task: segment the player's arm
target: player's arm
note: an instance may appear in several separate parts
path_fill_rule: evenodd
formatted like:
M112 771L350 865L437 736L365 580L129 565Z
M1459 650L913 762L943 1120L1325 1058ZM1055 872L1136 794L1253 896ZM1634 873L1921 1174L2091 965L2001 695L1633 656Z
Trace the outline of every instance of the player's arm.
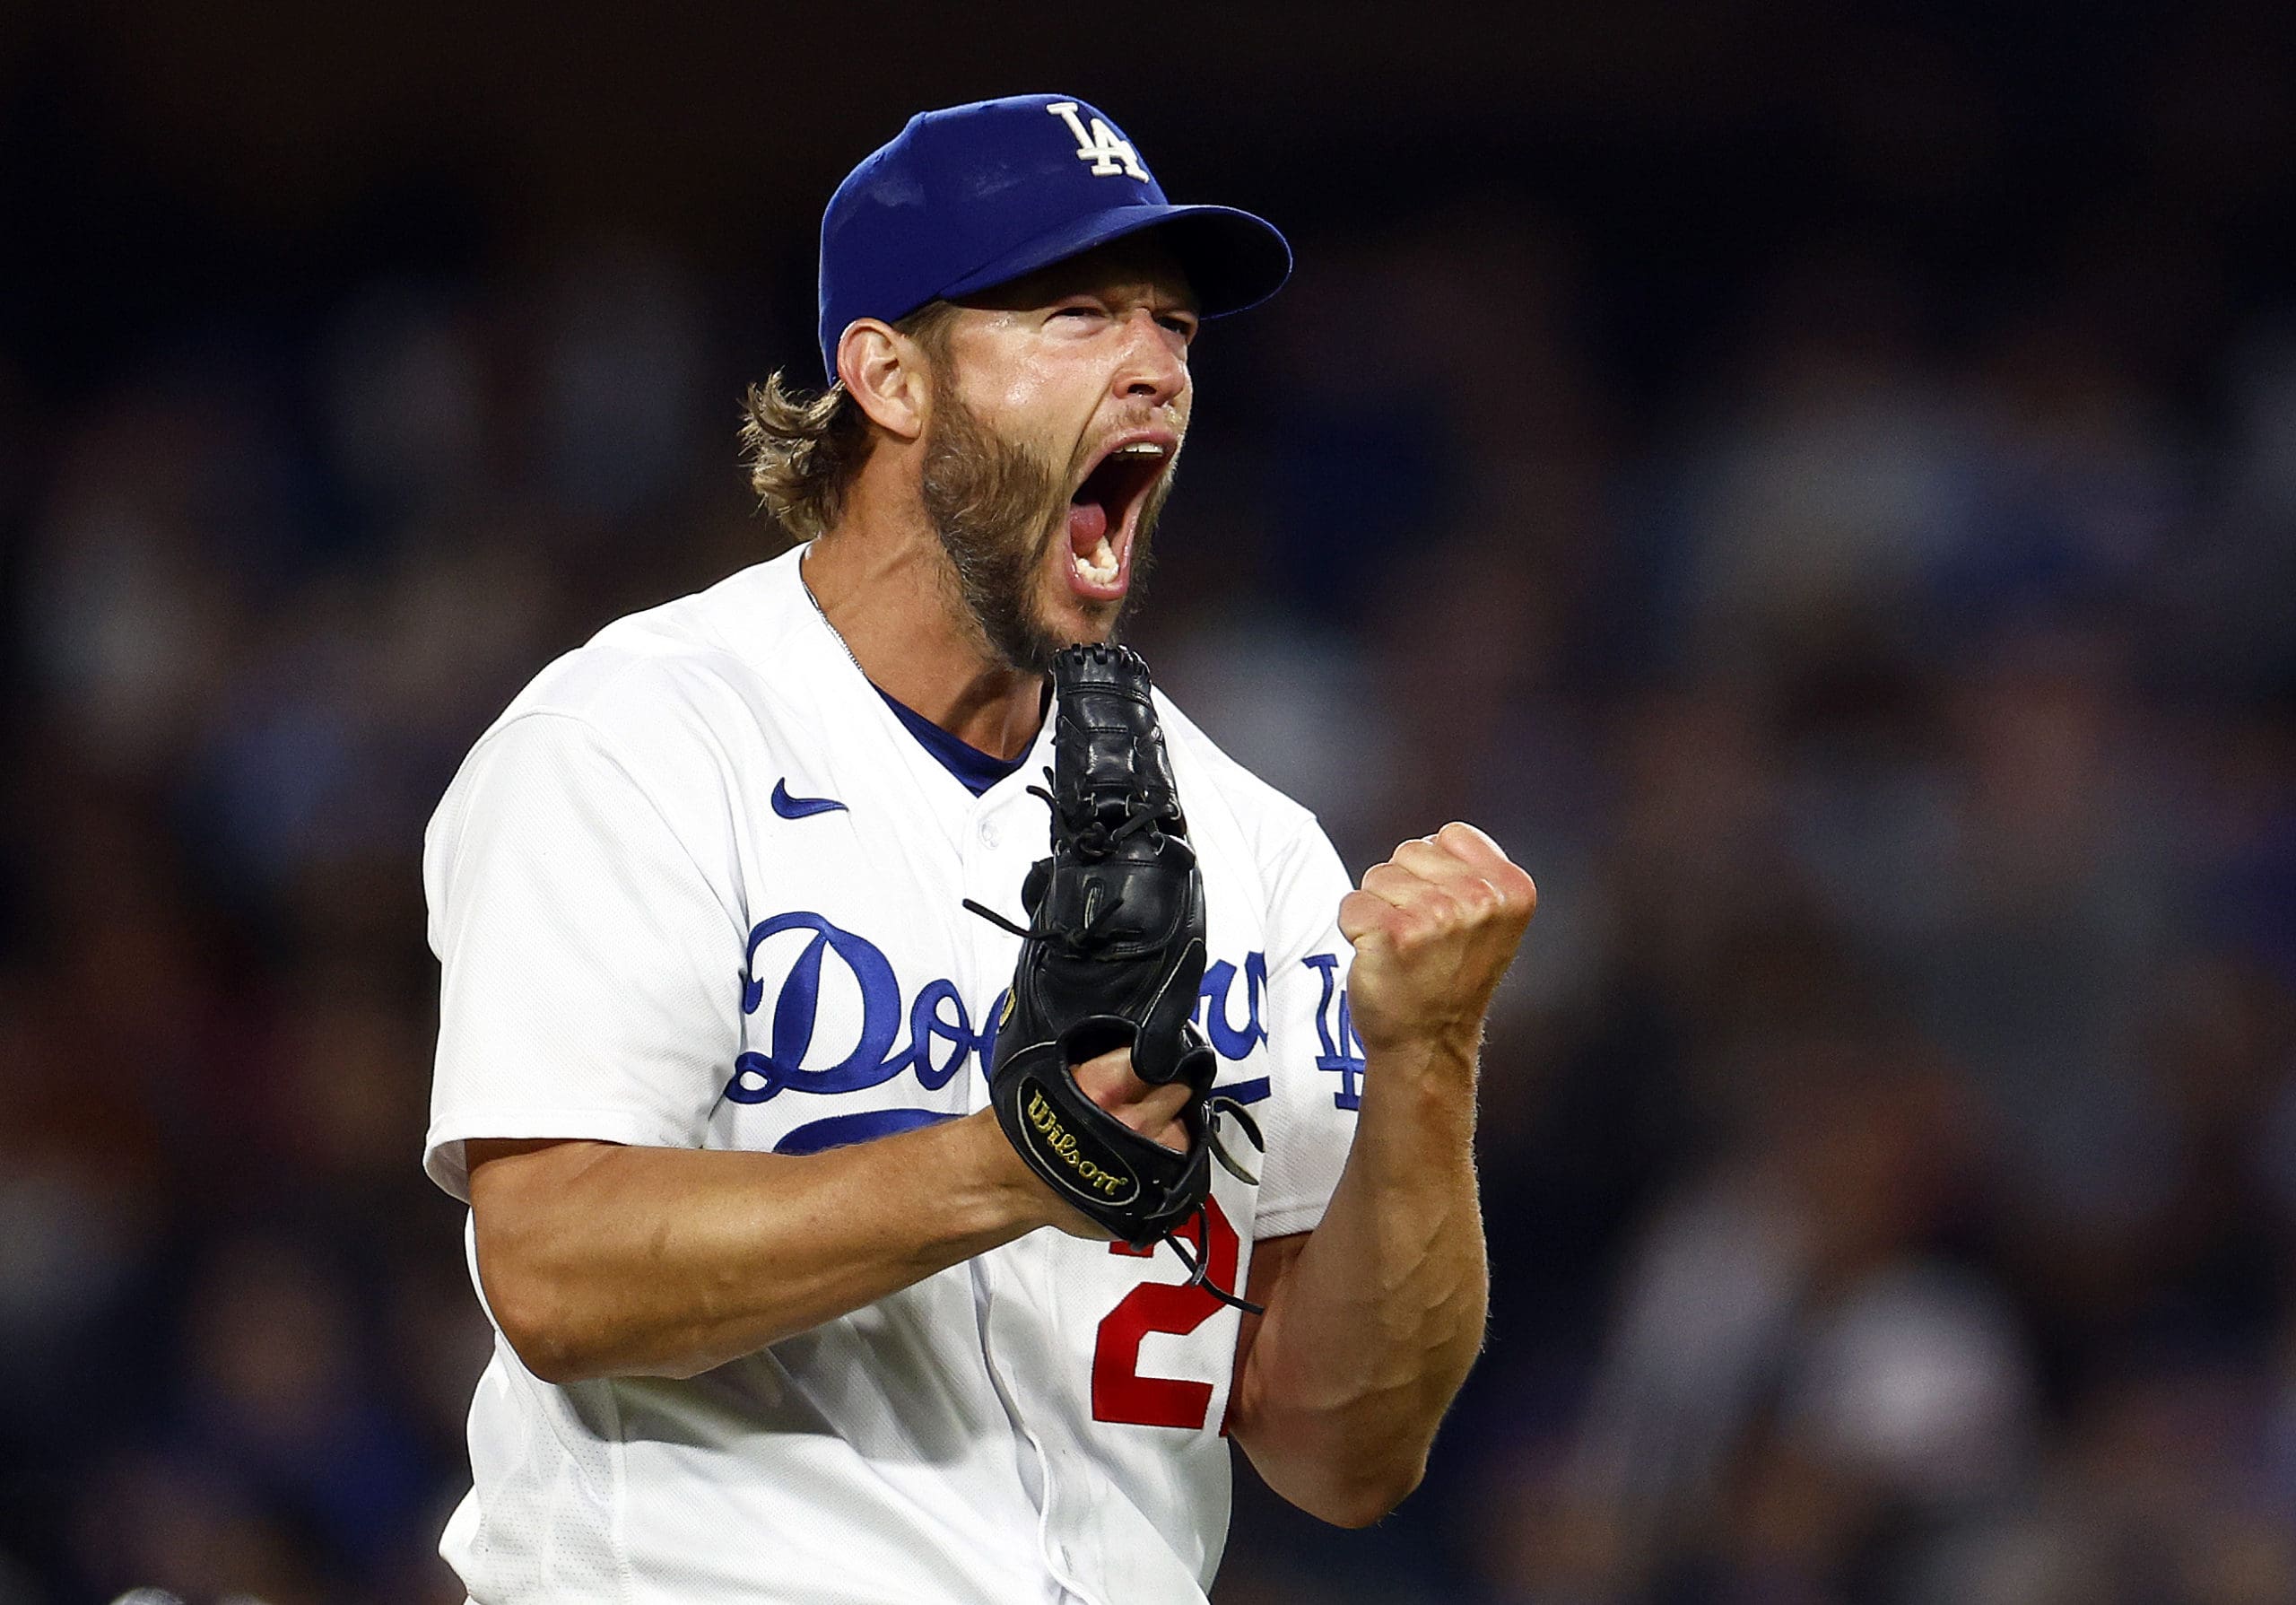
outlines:
M1305 1510L1340 1525L1364 1525L1388 1512L1420 1481L1439 1419L1465 1377L1481 1344L1487 1302L1487 1267L1472 1154L1479 1052L1485 1011L1536 904L1533 883L1483 832L1455 823L1435 836L1407 843L1342 902L1338 922L1355 949L1349 986L1352 1017L1364 1045L1365 1068L1356 1136L1326 1211L1313 1231L1256 1245L1248 1295L1267 1313L1245 1320L1230 1428L1269 1486Z
M587 1141L473 1140L467 1144L479 1276L497 1322L526 1367L553 1383L617 1374L691 1375L857 1309L940 1270L1047 1225L1088 1231L1024 1165L988 1112L814 1156L661 1148ZM1129 1075L1120 1052L1079 1068L1079 1083L1121 1120L1153 1136L1173 1133L1185 1086L1149 1087Z
M570 715L535 714L509 720L473 752L426 840L425 872L442 973L440 1037L430 1147L433 1174L472 1204L479 1278L501 1330L530 1369L555 1383L617 1374L691 1374L840 1315L1041 1225L1082 1226L1032 1174L987 1114L812 1156L711 1151L696 1147L741 1045L732 1007L744 971L741 920L694 842L715 837L725 782L714 746L675 688L622 679L640 707L611 709L612 729ZM1145 1087L1115 1062L1079 1070L1104 1107L1163 1140L1186 1089Z

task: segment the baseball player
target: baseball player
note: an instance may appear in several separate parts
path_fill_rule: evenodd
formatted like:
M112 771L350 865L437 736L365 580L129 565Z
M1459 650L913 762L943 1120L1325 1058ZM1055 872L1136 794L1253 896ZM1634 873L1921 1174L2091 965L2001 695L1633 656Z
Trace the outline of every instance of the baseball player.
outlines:
M752 396L748 435L761 493L803 545L696 595L619 621L542 672L476 744L431 821L424 868L443 1000L427 1171L472 1209L465 1249L498 1339L469 1416L473 1486L440 1544L478 1602L1201 1602L1226 1540L1231 1437L1286 1498L1344 1526L1375 1521L1411 1489L1481 1339L1486 1273L1471 1151L1483 1016L1533 910L1531 881L1480 831L1450 824L1351 884L1314 819L1214 747L1111 641L1187 432L1197 326L1273 294L1292 260L1277 231L1248 213L1168 203L1134 143L1090 104L1036 94L925 113L853 171L822 226L819 397L772 382ZM1045 891L1047 840L1186 869L1183 1060L1203 1078L1150 1069L1149 1039L1012 1054L1016 963L1093 957L1129 897ZM999 1119L1008 1060L1074 1085L1095 1120L1186 1156L1244 1111L1265 1148L1235 1167L1195 1165L1187 1219L1137 1246L1089 1192L1055 1191L1074 1120ZM1148 824L1057 813L1111 763L1161 810ZM1139 727L1126 732L1051 696L1055 666L1084 663Z

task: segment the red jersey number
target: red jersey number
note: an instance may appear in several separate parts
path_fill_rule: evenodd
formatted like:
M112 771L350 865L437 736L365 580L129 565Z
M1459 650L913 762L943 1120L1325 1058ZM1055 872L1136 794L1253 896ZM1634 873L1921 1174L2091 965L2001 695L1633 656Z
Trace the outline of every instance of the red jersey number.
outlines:
M1100 1323L1092 1366L1092 1410L1095 1420L1196 1430L1207 1425L1213 1388L1210 1383L1141 1375L1137 1370L1141 1343L1149 1332L1190 1335L1224 1306L1201 1287L1181 1283L1145 1282L1131 1290ZM1209 1257L1208 1278L1224 1287L1234 1287L1239 1259L1239 1236L1215 1200L1206 1199L1208 1231L1193 1220L1182 1232L1198 1254ZM1144 1258L1153 1252L1111 1243L1114 1254Z

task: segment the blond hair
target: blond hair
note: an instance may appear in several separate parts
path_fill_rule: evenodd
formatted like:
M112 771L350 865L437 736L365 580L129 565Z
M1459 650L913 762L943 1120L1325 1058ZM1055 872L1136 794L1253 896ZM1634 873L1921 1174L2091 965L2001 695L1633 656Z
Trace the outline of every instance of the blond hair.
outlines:
M751 385L745 393L739 439L752 487L768 511L795 540L812 540L835 526L843 512L846 497L874 443L868 418L840 381L834 380L824 389L812 394L796 388L778 370L761 385ZM935 301L895 322L892 327L922 345L935 362L946 360L948 325L955 310L950 302Z

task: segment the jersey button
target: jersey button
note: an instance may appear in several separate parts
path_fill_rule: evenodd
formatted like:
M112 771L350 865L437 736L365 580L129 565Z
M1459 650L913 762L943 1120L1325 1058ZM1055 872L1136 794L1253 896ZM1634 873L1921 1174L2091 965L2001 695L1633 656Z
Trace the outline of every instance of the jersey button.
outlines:
M986 847L993 850L1001 845L1002 833L995 819L984 817L978 824L978 838Z

